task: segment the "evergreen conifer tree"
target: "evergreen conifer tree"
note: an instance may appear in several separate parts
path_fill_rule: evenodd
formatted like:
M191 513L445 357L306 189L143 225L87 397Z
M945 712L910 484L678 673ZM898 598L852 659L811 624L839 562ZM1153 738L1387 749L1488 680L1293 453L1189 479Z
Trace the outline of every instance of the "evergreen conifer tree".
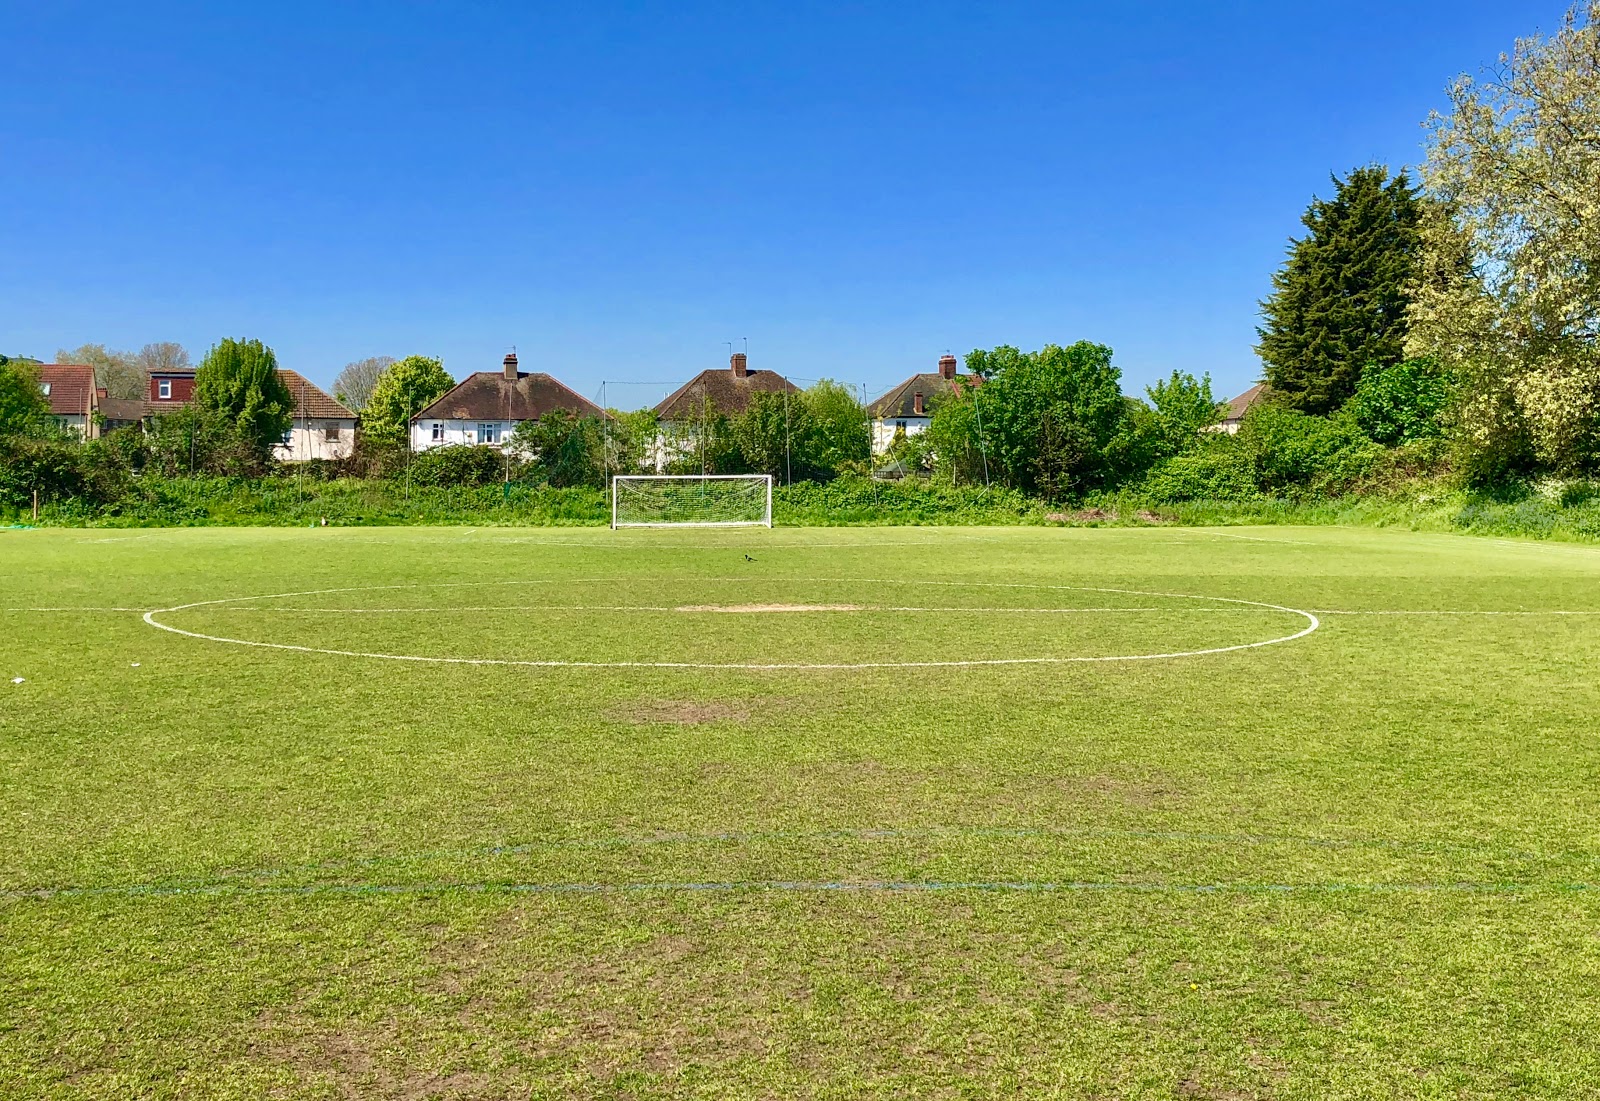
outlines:
M1256 351L1265 364L1266 380L1280 401L1304 412L1325 415L1337 410L1353 393L1367 366L1387 367L1403 361L1407 331L1408 287L1419 250L1420 201L1404 170L1391 179L1385 166L1355 168L1343 181L1334 176L1335 194L1330 200L1314 199L1302 220L1309 234L1291 242L1287 263L1273 277L1273 293L1261 304L1265 322Z

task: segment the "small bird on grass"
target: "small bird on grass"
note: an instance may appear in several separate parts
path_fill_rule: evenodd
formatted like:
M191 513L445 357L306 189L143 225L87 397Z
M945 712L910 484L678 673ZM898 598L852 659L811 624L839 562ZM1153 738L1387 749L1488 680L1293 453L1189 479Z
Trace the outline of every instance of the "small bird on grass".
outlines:
M753 557L748 554L744 554L744 559L748 562L752 562L756 561Z

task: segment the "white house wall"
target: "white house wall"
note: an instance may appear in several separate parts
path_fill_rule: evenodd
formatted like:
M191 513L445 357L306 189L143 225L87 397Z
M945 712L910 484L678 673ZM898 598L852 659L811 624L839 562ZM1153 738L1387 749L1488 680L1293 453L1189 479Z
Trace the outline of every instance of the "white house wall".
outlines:
M411 431L411 443L414 451L421 451L444 446L475 446L485 443L484 425L492 426L494 434L499 435L498 443L504 445L520 421L472 421L449 419L425 419L413 423Z
M296 420L291 427L287 443L274 447L274 455L279 461L296 462L318 459L331 461L348 457L353 452L355 435L355 421L351 419L311 419L304 421Z
M873 454L880 455L887 453L893 443L899 428L903 427L905 434L911 436L926 431L932 418L911 416L880 419L873 421Z

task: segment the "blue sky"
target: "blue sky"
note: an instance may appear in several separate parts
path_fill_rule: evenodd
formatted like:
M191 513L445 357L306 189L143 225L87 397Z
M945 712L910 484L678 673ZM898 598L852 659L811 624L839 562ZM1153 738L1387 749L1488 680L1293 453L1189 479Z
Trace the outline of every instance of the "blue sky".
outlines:
M1511 0L1170 4L769 4L301 3L138 6L0 1L6 73L0 94L0 351L50 357L59 346L181 340L196 357L220 336L261 337L285 365L327 383L345 362L370 355L439 354L453 375L494 368L513 344L523 362L621 407L644 405L748 339L751 362L801 380L829 376L879 391L951 351L1087 339L1112 345L1130 393L1174 369L1210 373L1222 397L1254 380L1256 307L1311 194L1329 192L1328 174L1368 162L1416 163L1424 120L1456 73L1479 71L1519 35L1556 28L1564 5Z

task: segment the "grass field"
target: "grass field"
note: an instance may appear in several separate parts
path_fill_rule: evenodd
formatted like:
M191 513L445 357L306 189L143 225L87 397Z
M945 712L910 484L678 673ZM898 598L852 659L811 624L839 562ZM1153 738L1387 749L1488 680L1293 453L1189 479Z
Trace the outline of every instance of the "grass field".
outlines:
M563 531L432 529L0 531L0 1095L9 1098L1481 1097L1600 1097L1600 548L1323 527L1215 531L1162 528Z

